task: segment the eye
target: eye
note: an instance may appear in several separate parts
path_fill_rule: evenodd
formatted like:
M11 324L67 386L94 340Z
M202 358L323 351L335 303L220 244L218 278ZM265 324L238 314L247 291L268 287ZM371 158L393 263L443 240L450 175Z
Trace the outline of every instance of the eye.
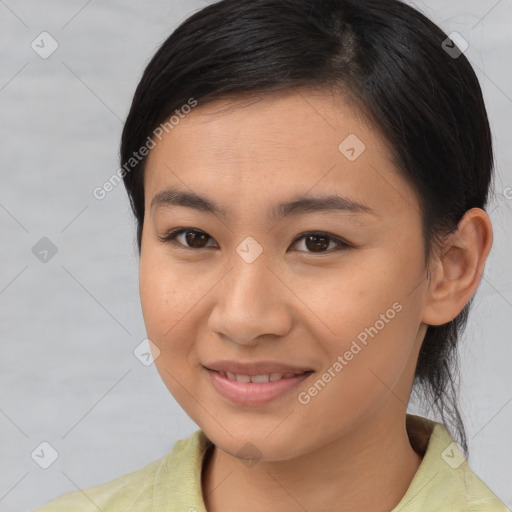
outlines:
M304 239L304 246L309 250L306 252L318 253L335 252L333 251L354 247L340 238L325 232L308 232L302 234L296 238L292 245ZM334 244L334 249L327 251L323 250L329 247L331 243Z
M292 246L303 240L306 251L298 251L301 252L308 252L322 254L336 251L342 249L347 249L353 246L340 238L325 232L307 232L300 235L293 241ZM206 243L211 237L203 231L194 229L182 228L178 228L168 232L163 236L157 238L162 242L167 243L171 243L185 249L203 249L209 247ZM331 244L334 244L334 248L327 250ZM185 235L181 240L178 238Z
M186 249L202 249L208 247L202 243L211 237L204 232L199 230L183 228L179 228L170 231L162 237L157 238L162 242L180 246ZM181 241L176 241L179 236L184 235L184 243ZM185 245L190 244L192 245Z

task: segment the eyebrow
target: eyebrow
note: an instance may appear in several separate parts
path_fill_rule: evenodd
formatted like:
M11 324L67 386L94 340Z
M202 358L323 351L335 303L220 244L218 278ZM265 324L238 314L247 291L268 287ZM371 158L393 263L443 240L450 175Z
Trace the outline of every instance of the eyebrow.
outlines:
M376 216L375 211L367 205L338 194L331 194L322 196L304 196L272 206L268 209L267 214L269 218L276 221L290 215L299 215L308 213L319 212L337 211L355 214L368 214ZM230 215L228 211L213 200L199 195L193 192L184 191L173 187L169 187L155 194L151 202L150 209L152 211L160 207L169 207L178 206L191 208L226 218Z

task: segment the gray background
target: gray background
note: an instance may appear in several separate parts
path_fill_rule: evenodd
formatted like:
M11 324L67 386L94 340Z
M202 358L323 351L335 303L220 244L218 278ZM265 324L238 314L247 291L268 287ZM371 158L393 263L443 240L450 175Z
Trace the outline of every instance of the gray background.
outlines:
M102 202L91 193L118 169L118 147L122 125L141 74L150 57L178 23L207 4L202 0L153 0L148 2L0 0L0 144L0 232L0 331L2 336L0 363L0 511L30 510L65 492L96 485L135 470L166 455L176 440L186 438L197 428L165 388L153 365L145 367L132 352L146 336L138 294L138 269L134 225L123 184L117 186ZM495 232L495 241L461 348L462 360L461 402L468 431L471 467L505 503L512 505L511 469L512 393L510 319L512 315L511 229L512 187L510 130L512 86L510 60L512 45L512 0L431 0L414 3L448 33L457 31L470 43L466 52L481 81L494 134L497 163L495 194L489 207ZM48 59L42 59L30 46L42 31L48 31L60 46ZM48 469L42 469L30 455L45 440L60 454ZM32 247L45 236L57 246L57 253L44 263L33 254Z

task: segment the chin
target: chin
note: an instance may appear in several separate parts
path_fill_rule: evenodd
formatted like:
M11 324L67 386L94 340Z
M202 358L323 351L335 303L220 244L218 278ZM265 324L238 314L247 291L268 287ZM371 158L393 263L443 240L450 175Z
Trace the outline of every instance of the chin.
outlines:
M267 429L263 433L261 429L254 429L253 433L245 428L243 435L238 433L243 429L232 429L226 428L227 432L221 427L215 426L210 428L206 427L200 427L219 450L233 457L243 460L245 459L249 465L258 461L284 461L294 459L302 453L304 449L297 441L297 436L292 435L283 428L280 436L277 432L279 428L272 432L273 429Z

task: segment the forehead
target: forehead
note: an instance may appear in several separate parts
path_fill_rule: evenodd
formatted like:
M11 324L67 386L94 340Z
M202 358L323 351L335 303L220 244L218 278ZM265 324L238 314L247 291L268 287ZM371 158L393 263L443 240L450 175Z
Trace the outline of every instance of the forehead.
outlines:
M254 95L244 98L235 98L219 100L197 106L172 129L176 144L188 150L192 141L198 151L217 152L219 159L224 155L233 158L249 151L270 152L276 156L293 157L287 150L293 149L296 155L307 155L316 156L318 143L322 142L323 150L329 145L337 156L338 143L351 133L358 134L360 139L367 139L372 146L378 145L382 151L387 151L386 140L374 133L375 129L355 106L354 102L349 102L343 95L321 90L298 89L293 91L281 91L276 93Z
M290 197L311 192L338 192L367 204L373 201L377 205L386 193L389 199L400 197L411 202L411 190L396 171L387 142L377 129L350 103L343 96L324 91L298 91L267 95L262 95L241 99L220 100L197 106L167 133L163 134L161 141L155 139L156 147L149 152L145 173L146 210L156 194L172 184L199 194L218 197L220 204L238 204L242 208L248 200Z

